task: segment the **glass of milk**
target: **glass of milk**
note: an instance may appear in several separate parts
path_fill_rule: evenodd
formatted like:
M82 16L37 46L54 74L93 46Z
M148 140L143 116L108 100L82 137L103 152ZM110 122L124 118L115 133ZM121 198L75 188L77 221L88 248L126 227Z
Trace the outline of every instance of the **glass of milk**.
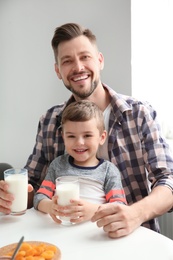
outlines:
M21 215L25 213L27 209L28 193L28 173L27 169L16 169L12 168L4 171L4 178L5 182L9 184L8 192L14 195L14 199L11 206L11 215Z
M65 206L70 204L70 200L73 199L79 199L79 180L77 176L61 176L63 177L58 177L56 180L56 194L58 197L58 204L62 206ZM74 223L70 222L70 217L59 216L59 218L62 222L63 225L70 225Z

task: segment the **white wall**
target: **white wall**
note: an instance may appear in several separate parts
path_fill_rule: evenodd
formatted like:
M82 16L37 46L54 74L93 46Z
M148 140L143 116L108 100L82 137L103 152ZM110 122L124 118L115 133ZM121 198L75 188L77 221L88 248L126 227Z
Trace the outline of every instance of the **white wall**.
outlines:
M173 84L173 78L172 74L173 64L173 32L172 34L173 26L173 1L167 0L131 0L131 26L132 58L132 94L140 99L147 100L154 106L157 111L159 118L165 137L170 140L171 147L173 148L173 120L170 120L170 113L167 112L172 110L172 95L170 94Z
M38 121L41 115L50 107L59 103L68 98L70 94L56 76L54 69L54 58L50 43L54 32L55 27L67 22L77 22L89 28L96 34L99 46L105 57L105 68L102 74L102 80L113 88L118 92L129 94L131 93L131 71L130 58L131 54L130 33L130 0L65 0L61 1L57 0L0 0L0 117L1 121L0 125L0 161L9 163L16 167L23 167L34 146Z
M173 121L171 117L172 109L172 97L171 92L173 84L172 70L173 66L173 36L172 32L173 22L173 1L167 0L131 0L131 26L132 58L132 95L139 98L139 99L148 100L157 111L159 120L162 127L163 133L167 139L173 153ZM160 225L162 234L172 239L173 239L173 213L167 213L159 218Z

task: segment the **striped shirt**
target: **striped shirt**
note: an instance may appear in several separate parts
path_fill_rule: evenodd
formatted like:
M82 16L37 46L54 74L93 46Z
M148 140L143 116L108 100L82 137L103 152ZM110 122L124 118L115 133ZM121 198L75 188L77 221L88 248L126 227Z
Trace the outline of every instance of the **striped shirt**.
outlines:
M120 172L114 164L109 161L104 160L100 159L97 166L86 167L78 166L73 163L73 158L67 154L60 156L53 160L48 169L48 172L40 187L34 197L34 206L37 210L38 203L43 199L47 198L47 197L51 199L54 194L55 190L56 182L56 178L63 176L77 176L79 180L80 188L80 198L95 203L101 204L109 202L115 202L125 204L127 204L124 191L122 187L121 178Z
M123 187L125 191L127 202L129 205L140 200L149 194L153 187L161 185L166 186L173 190L173 159L171 156L168 145L162 135L158 124L156 111L146 102L139 101L131 97L119 94L104 84L104 88L109 92L112 109L110 114L108 138L108 153L110 161L114 163L117 166L121 173ZM60 128L61 124L61 114L66 105L74 101L73 95L69 100L60 105L55 106L48 110L46 114L42 116L39 122L37 137L33 152L30 156L25 167L28 169L30 177L30 182L36 189L44 178L49 164L58 156L64 154L65 150ZM159 231L158 219L152 219L143 224L143 226Z

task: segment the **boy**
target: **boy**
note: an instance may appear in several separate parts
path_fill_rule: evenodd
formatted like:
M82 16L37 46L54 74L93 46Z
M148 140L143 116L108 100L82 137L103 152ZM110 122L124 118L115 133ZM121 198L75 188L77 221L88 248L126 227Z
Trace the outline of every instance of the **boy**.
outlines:
M127 204L123 188L122 187L120 173L113 163L106 160L101 159L97 157L97 153L99 146L104 144L107 135L104 124L103 113L94 103L82 100L84 101L74 102L67 106L63 112L61 125L64 142L67 153L54 159L50 165L45 179L34 197L34 207L42 212L49 213L55 222L60 223L62 222L56 216L67 216L71 218L71 222L78 223L89 220L93 216L100 204L108 202L114 202ZM53 196L55 191L55 178L66 175L72 175L79 176L80 190L80 200L72 200L70 205L65 207L58 205L57 200L57 196Z

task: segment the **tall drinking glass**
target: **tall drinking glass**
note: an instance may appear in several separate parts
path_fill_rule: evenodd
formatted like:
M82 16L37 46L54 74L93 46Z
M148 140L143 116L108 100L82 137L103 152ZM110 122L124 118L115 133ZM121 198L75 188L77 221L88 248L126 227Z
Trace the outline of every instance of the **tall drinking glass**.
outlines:
M11 214L14 215L21 215L25 213L27 209L28 193L28 173L27 169L16 169L12 168L14 169L9 169L4 171L4 179L8 184L9 185L8 192L14 195L14 199L12 203L11 210Z
M58 197L58 204L62 206L65 206L70 204L70 200L73 199L79 199L79 181L78 177L74 176L61 176L63 177L58 177L56 180L56 194ZM60 220L61 220L63 225L69 225L74 224L70 222L70 217L59 216Z

